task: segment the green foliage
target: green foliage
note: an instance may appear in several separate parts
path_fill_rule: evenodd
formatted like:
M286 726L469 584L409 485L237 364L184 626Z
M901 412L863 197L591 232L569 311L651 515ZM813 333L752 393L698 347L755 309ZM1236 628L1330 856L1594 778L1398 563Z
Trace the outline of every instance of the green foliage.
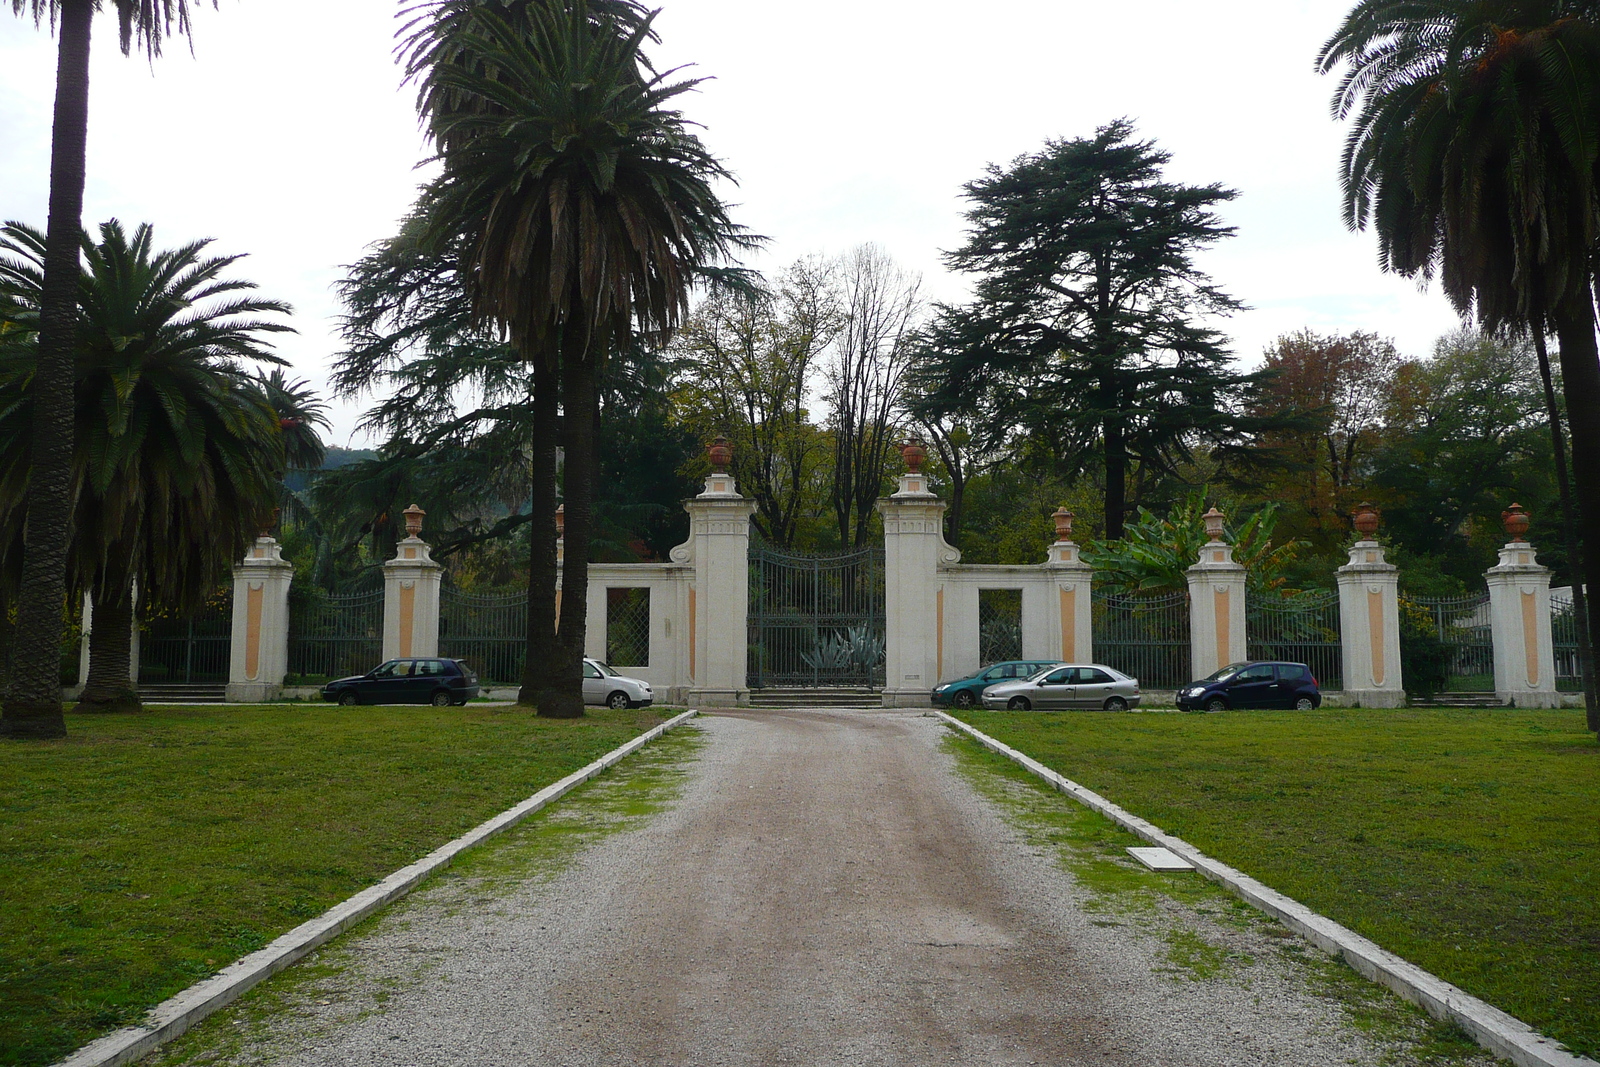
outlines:
M1413 699L1427 700L1445 688L1451 676L1454 647L1441 638L1433 613L1403 596L1400 601L1400 630L1399 637L1402 673L1407 693Z
M1162 518L1143 508L1120 540L1091 540L1084 546L1083 559L1095 567L1097 584L1123 590L1183 590L1187 588L1186 570L1199 561L1202 547L1207 543L1203 519L1207 497L1202 489ZM1286 574L1305 542L1272 543L1280 508L1270 502L1251 513L1237 526L1225 525L1224 536L1233 546L1233 559L1246 567L1250 593L1289 595Z

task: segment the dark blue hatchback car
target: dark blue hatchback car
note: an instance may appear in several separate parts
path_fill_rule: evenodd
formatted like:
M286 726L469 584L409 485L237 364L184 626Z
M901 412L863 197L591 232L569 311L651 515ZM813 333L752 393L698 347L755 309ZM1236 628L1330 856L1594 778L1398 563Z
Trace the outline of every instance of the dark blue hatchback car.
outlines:
M1269 708L1310 710L1320 706L1321 696L1317 681L1306 664L1276 661L1234 663L1199 681L1193 682L1178 691L1177 704L1183 710L1202 709L1216 711L1234 708Z
M443 707L455 704L464 704L479 694L478 677L461 660L438 658L401 658L388 661L365 675L340 679L323 686L322 698L344 705L418 703Z

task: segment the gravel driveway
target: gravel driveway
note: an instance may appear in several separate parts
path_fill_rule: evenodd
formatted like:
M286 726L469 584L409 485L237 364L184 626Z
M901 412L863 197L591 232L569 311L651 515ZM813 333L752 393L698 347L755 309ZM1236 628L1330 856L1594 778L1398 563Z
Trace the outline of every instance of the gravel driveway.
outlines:
M1335 1002L1312 991L1307 968L1288 958L1263 924L1219 924L1177 906L1130 914L1107 913L1063 870L1051 850L1029 845L954 768L937 721L906 710L715 711L697 722L707 740L677 802L640 828L605 838L552 880L527 880L493 892L446 886L420 893L342 947L346 964L226 1053L191 1051L192 1062L366 1065L926 1065L930 1064L1267 1065L1378 1064L1394 1053L1345 1023ZM1174 928L1241 963L1203 978L1170 963Z

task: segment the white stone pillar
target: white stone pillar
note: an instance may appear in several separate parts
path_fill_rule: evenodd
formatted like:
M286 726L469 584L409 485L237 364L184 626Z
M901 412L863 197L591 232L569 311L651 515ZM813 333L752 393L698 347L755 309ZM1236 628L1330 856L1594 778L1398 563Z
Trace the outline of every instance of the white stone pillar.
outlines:
M1379 518L1369 505L1362 504L1353 519L1360 538L1349 548L1349 562L1335 571L1340 607L1343 689L1349 701L1362 707L1379 708L1403 707L1406 703L1400 654L1398 592L1398 568L1386 562L1382 545L1375 538Z
M1093 661L1092 600L1094 569L1081 560L1079 545L1071 540L1073 515L1063 507L1054 512L1057 536L1055 543L1051 545L1045 569L1055 579L1058 613L1059 648L1048 653L1063 660L1085 663Z
M884 524L885 566L886 680L881 702L888 707L930 707L932 688L938 684L939 656L943 612L938 582L940 563L960 559L943 538L943 515L947 506L928 487L928 476L920 469L927 453L915 441L901 449L911 471L898 478L898 491L876 503Z
M1223 539L1224 516L1213 507L1204 517L1209 540L1201 549L1198 562L1187 570L1191 607L1191 641L1192 671L1195 678L1206 677L1227 664L1247 660L1246 603L1246 568L1232 559L1232 546Z
M1485 572L1489 590L1496 696L1501 702L1522 707L1547 708L1561 706L1556 686L1551 626L1550 571L1537 563L1534 547L1523 539L1530 520L1520 505L1514 504L1502 515L1512 540L1499 551L1500 563Z
M293 565L282 558L280 544L265 532L250 550L246 558L234 567L229 680L226 691L227 701L254 703L278 698L287 669L289 617L288 598L293 576Z
M694 579L688 590L690 703L697 706L746 706L750 700L747 679L748 633L748 552L750 520L756 505L738 494L733 476L725 469L731 457L723 441L712 449L714 471L706 480L704 491L684 505L691 518L690 540L672 551L671 559L694 565Z
M433 657L438 655L442 567L430 559L430 547L419 538L425 511L413 504L405 510L407 536L397 544L396 556L384 564L385 585L384 624L382 654L385 660L397 657Z
M92 594L85 592L82 605L79 674L74 699L87 685L90 657L90 642L93 626ZM131 624L129 677L131 684L137 689L140 660L141 628L135 611ZM138 601L137 585L135 585L133 600L136 609Z

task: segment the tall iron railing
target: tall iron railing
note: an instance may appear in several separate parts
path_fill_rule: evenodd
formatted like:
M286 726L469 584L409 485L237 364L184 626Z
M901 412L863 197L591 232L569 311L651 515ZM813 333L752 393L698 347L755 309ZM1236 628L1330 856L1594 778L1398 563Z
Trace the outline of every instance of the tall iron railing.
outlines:
M385 594L380 583L377 589L332 596L314 588L291 600L286 684L305 685L366 673L381 663Z
M986 666L992 663L1022 659L1022 591L1018 589L979 589L979 666Z
M231 640L232 590L224 589L214 594L200 610L177 617L149 619L140 638L139 685L144 686L203 684L210 685L225 684L229 681Z
M1175 689L1191 681L1190 606L1187 592L1150 595L1095 591L1092 604L1095 661L1140 679L1141 687L1149 689Z
M885 608L884 555L881 547L830 555L803 555L783 552L761 544L750 547L747 679L752 687L795 686L883 686L885 679Z
M1338 591L1309 591L1289 597L1273 595L1247 597L1247 656L1253 660L1277 660L1307 664L1323 690L1339 691L1343 689L1341 625Z
M1577 692L1582 690L1582 679L1578 653L1578 638L1577 621L1574 605L1569 591L1566 597L1552 595L1551 608L1552 642L1554 656L1557 690Z
M527 621L527 591L523 590L481 595L464 593L448 585L441 590L440 651L442 656L463 660L478 674L481 683L519 684L522 678L526 647Z
M1442 647L1444 690L1460 692L1494 691L1494 677L1492 634L1488 593L1484 592L1452 597L1405 597L1401 608L1425 613L1429 629Z

